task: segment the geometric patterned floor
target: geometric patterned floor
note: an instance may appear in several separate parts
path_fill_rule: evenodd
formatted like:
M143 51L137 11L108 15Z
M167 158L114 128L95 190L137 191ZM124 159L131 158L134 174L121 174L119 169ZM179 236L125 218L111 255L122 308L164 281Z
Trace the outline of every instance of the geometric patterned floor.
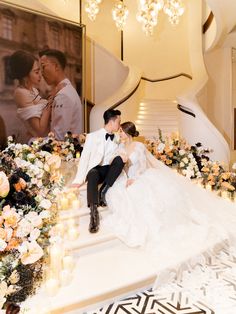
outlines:
M206 254L197 258L194 263L194 265L190 270L189 265L183 270L172 277L169 283L160 286L154 290L150 289L103 307L103 308L87 312L87 314L236 314L236 250L228 248L213 254Z
M89 314L181 314L214 314L214 311L210 309L205 305L199 302L192 302L188 297L181 293L174 293L169 297L158 298L151 290L144 291L146 292L139 293L132 297L127 298L121 301L115 303L96 311L89 312Z

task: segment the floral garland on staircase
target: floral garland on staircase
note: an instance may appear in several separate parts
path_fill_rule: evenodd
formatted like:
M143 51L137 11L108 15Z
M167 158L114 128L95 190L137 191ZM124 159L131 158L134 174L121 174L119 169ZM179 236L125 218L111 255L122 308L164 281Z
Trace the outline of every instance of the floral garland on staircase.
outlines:
M174 169L179 173L190 179L195 180L197 184L207 189L215 192L220 196L233 200L236 194L236 175L234 172L227 170L228 167L222 163L217 161L212 161L208 155L213 151L207 148L203 148L202 143L197 143L194 145L189 145L186 140L180 137L178 133L173 133L171 136L163 138L161 131L160 129L159 132L158 137L153 139L146 139L145 143L148 150L159 160L168 166ZM235 168L233 164L233 169Z

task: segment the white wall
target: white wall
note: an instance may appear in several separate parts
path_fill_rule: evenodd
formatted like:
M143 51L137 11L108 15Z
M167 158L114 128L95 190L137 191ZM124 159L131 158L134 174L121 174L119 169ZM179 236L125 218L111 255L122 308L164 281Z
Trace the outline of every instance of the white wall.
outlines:
M96 104L100 103L112 95L119 88L126 78L128 74L128 67L117 58L101 46L95 42L87 38L86 52L87 76L86 74L87 82L87 93L86 95L89 100Z
M206 86L207 90L207 113L213 122L224 136L228 142L230 142L231 132L232 119L231 98L232 81L231 66L231 48L220 48L205 54L205 62L207 67L209 78Z

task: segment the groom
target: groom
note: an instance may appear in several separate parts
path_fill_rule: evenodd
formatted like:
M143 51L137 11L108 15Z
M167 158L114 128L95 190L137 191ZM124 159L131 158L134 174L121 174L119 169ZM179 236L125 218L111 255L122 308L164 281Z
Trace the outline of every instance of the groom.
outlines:
M105 194L113 184L120 174L124 166L124 162L120 156L115 157L115 153L119 145L114 140L114 132L118 132L120 125L120 119L121 111L110 109L105 111L103 116L104 120L104 127L97 131L91 133L87 135L86 139L80 160L76 176L72 184L80 187L83 183L87 181L87 203L90 208L90 220L89 231L92 233L96 233L99 229L99 214L97 208L99 205L106 206ZM103 183L100 189L98 193L98 185Z

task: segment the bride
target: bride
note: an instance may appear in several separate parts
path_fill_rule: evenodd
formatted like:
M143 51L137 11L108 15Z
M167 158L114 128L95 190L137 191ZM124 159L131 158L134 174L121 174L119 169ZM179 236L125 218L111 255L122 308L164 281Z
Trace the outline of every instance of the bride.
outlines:
M149 153L143 144L132 139L139 135L133 122L126 122L121 125L120 136L122 143L118 154L127 156L125 171L108 191L106 196L107 204L112 213L104 219L103 224L111 229L113 233L130 247L141 247L146 250L150 257L157 261L159 271L170 267L175 269L183 263L216 247L225 245L225 240L233 240L235 234L236 216L236 205L217 196L213 193L198 186L185 177L179 175L159 161Z
M17 115L25 124L27 131L27 140L29 141L34 137L46 136L49 131L51 112L51 106L55 96L60 89L64 87L63 85L55 87L48 99L43 99L39 93L38 88L42 78L38 60L33 54L22 50L18 50L11 55L10 60L10 65L11 77L18 80L19 83L14 92L14 99L17 105Z

